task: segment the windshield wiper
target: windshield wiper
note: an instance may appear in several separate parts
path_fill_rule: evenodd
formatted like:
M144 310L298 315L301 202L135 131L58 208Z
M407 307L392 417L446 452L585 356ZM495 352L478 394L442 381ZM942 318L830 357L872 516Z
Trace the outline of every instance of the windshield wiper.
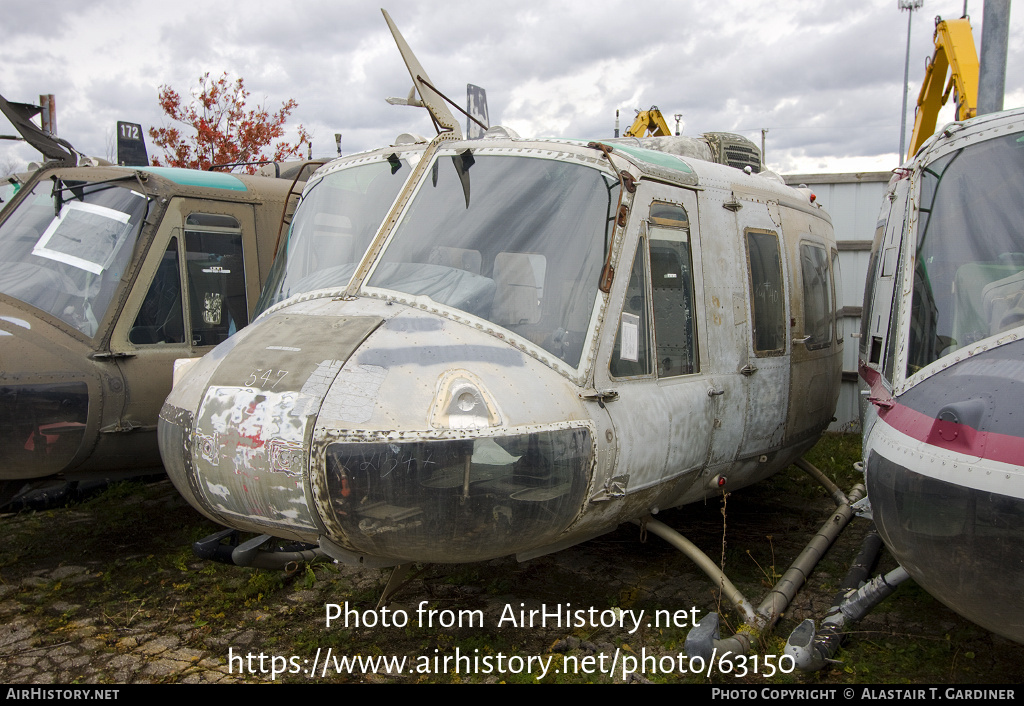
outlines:
M614 242L615 226L625 228L628 211L628 207L622 203L624 192L634 193L636 189L635 179L626 170L619 170L612 159L612 148L599 142L589 142L587 147L600 150L608 160L619 181L620 186L618 198L618 203L614 217L615 223L612 227L611 238L608 240L606 230L606 258L601 273L599 283L599 289L606 293L610 292L612 281L614 277L614 267L612 263L613 251L611 246Z
M467 149L462 152L452 156L452 160L458 174L463 189L467 210L470 203L470 184L468 171L475 161L470 149Z

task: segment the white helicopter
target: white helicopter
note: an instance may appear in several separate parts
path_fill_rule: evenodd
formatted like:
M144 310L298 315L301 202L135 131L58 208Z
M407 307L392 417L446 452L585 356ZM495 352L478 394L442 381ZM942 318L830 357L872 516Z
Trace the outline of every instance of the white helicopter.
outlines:
M173 483L196 509L217 523L266 535L229 551L242 564L268 536L309 543L336 560L378 567L420 562L471 562L515 554L522 559L550 553L611 531L620 524L754 483L786 467L812 446L832 419L840 384L843 345L836 318L838 259L831 221L806 189L793 189L762 169L755 145L737 135L582 141L520 138L508 129L492 126L481 140L463 140L459 125L385 12L419 95L441 132L430 142L404 138L391 147L336 160L311 176L253 323L182 372L159 417L161 453Z
M863 402L865 471L873 518L890 551L913 579L950 608L989 630L1024 643L1024 560L1018 543L1024 535L1024 425L1020 401L1024 386L1024 247L1019 215L1024 196L1024 110L1012 110L952 123L931 139L893 179L876 230L866 293L860 355L860 374L865 389Z

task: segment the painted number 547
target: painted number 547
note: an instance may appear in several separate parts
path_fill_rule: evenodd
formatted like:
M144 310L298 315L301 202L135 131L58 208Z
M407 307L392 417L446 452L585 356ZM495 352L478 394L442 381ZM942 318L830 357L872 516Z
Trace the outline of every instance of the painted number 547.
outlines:
M256 369L251 372L244 384L249 387L255 386L260 382L263 389L275 389L280 382L289 372L285 370L265 369Z

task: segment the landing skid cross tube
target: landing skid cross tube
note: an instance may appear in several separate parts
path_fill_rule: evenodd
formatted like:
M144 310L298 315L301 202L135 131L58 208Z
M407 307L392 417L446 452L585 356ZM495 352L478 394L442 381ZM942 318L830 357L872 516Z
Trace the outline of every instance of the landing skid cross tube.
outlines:
M770 629L779 619L815 567L854 515L852 505L865 495L865 487L858 483L846 495L820 471L804 459L799 459L795 464L824 486L837 504L837 509L826 521L755 611L753 605L725 575L712 559L679 533L661 522L649 517L632 522L663 538L686 555L720 587L724 595L743 616L745 625L734 635L725 639L719 638L719 615L711 612L688 634L685 644L686 653L692 658L699 656L707 660L714 654L747 654L756 634Z
M893 593L901 583L911 577L902 566L868 581L872 567L881 549L881 539L873 526L865 538L861 552L855 560L833 604L817 630L813 618L805 619L790 635L785 646L785 654L792 656L796 667L803 671L816 671L835 661L833 658L845 638L850 626L861 619L883 600Z

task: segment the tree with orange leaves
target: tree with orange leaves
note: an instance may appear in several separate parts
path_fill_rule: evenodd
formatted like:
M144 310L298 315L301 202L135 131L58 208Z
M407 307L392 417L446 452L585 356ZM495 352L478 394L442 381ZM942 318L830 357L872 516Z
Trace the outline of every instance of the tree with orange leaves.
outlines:
M240 77L232 83L225 71L219 79L213 80L208 72L199 78L199 85L192 90L192 102L183 105L180 95L167 85L160 86L159 104L169 118L194 130L194 135L186 136L176 127L150 128L149 134L154 143L164 149L164 161L154 156L153 165L201 169L207 169L209 165L264 161L280 161L300 157L301 144L309 142L310 136L301 124L298 128L298 143L277 142L270 157L265 150L284 135L284 123L298 104L293 98L284 102L279 111L272 113L263 105L250 109L246 109L246 101L250 94ZM249 173L254 173L258 167L253 164L244 168Z

